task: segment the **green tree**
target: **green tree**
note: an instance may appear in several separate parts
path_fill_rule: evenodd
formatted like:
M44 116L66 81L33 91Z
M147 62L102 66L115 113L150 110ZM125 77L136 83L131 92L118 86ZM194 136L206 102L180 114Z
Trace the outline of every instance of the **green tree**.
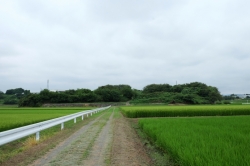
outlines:
M51 92L47 89L45 89L41 91L40 90L39 97L40 95L40 99L42 103L49 103L51 98Z
M151 84L149 85L148 85L144 87L142 92L144 93L148 93L161 92L170 92L172 87L171 85L167 84Z
M140 96L141 96L142 92L141 90L136 89L132 89L133 94L132 99L134 99Z
M181 85L175 85L171 87L170 91L173 92L177 93L181 93L183 89L183 86Z
M29 95L19 100L18 105L21 107L27 107L25 106L34 107L38 107L42 105L41 98L40 100L40 95L38 94L29 94Z
M6 93L4 94L9 95L14 95L15 93L14 89L10 89L6 90Z
M0 99L4 99L4 94L1 90L0 93Z
M17 104L18 102L18 98L17 100L16 96L12 95L13 96L8 95L5 99L4 97L4 101L3 104Z
M126 101L129 100L131 100L133 96L133 92L131 88L125 87L127 88L123 88L121 91L122 96L124 97Z
M77 89L76 92L77 95L84 94L93 93L91 90L87 89Z
M73 89L68 89L70 90L66 90L64 93L68 95L75 95L76 93L77 92Z
M208 87L210 91L209 92L208 97L207 97L211 104L214 104L216 100L217 101L221 101L222 99L222 97L219 92L217 88L216 87L212 87L210 86Z
M119 102L121 99L121 95L117 90L103 89L98 89L94 91L96 92L95 93L100 96L101 100L101 101L108 102Z
M17 88L15 89L8 89L6 92L7 95L22 94L24 93L24 89L22 88Z

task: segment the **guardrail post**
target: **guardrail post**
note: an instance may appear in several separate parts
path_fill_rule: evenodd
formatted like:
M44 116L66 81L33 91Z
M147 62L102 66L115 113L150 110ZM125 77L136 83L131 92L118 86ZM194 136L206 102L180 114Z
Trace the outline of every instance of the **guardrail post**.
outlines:
M76 123L76 118L74 118L74 123Z
M88 118L88 113L87 116Z
M92 117L92 113L91 111L91 115Z
M82 115L82 121L84 119L84 115Z
M39 141L40 137L40 132L38 132L40 131L36 132L36 141Z
M64 123L61 123L61 130L65 129L64 128Z

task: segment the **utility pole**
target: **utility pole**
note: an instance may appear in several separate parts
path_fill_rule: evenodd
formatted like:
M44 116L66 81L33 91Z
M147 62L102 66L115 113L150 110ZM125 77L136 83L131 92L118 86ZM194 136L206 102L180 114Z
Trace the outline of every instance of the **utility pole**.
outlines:
M47 88L49 91L49 80L47 80Z

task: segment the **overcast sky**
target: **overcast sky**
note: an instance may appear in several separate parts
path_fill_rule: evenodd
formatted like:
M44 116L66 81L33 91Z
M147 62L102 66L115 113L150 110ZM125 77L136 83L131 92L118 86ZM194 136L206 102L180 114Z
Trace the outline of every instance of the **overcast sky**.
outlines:
M60 90L86 88L93 90L103 85L129 84L132 88L141 89L145 86L153 83L160 84L167 83L171 85L195 82L200 82L217 87L222 94L241 93L250 93L250 0L200 0L128 0L124 1L114 0L15 0L0 0L0 90L4 92L9 89L22 87L36 93L47 87L47 80L49 80L49 90Z

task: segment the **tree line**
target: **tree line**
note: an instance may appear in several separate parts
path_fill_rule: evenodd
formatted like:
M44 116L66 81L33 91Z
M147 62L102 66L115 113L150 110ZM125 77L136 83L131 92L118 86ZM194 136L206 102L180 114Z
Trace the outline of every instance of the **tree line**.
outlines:
M53 92L46 89L42 90L39 94L31 94L23 98L19 101L19 106L41 106L42 104L49 103L81 103L102 102L123 102L128 101L132 99L134 95L134 93L132 89L129 85L106 85L104 86L98 87L96 90L92 91L89 89L78 89L76 90L72 89L64 91Z
M17 88L15 89L9 89L5 92L7 93L5 93L1 91L0 92L0 100L1 100L3 104L18 104L18 101L22 98L30 94L30 90L25 90L22 88Z
M130 85L109 85L101 86L94 90L86 89L71 89L64 91L59 91L55 92L45 89L36 94L37 93L30 93L30 91L21 89L20 88L7 90L5 94L19 96L18 104L20 107L29 106L40 106L46 103L82 103L105 102L125 102L129 101L134 104L141 103L168 103L172 104L176 103L195 104L213 104L217 101L222 100L222 96L216 87L206 85L206 84L198 82L193 82L191 83L174 85L164 84L152 84L145 86L142 90L132 89Z
M169 103L173 104L177 103L194 104L213 104L217 101L221 101L222 97L219 91L216 87L206 85L206 84L198 82L191 82L193 83L181 84L180 84L172 86L168 84L152 84L145 86L140 94L132 101L131 102L135 104L138 103Z

